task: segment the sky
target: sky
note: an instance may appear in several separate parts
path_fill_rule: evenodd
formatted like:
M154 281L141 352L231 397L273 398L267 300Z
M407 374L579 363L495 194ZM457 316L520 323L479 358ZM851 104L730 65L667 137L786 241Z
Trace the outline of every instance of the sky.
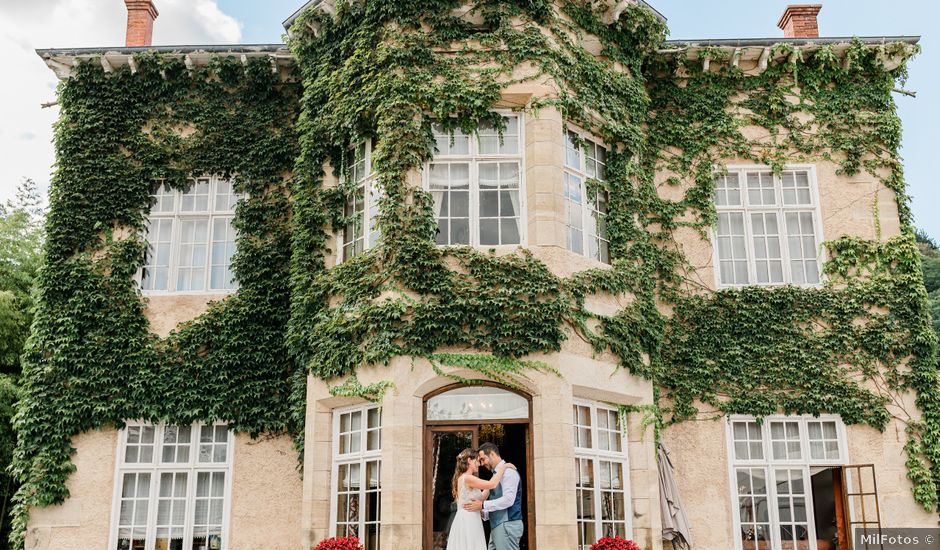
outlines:
M54 101L56 78L33 51L38 48L123 46L126 13L123 0L0 0L0 51L6 52L6 84L0 88L0 202L12 197L18 182L25 177L33 178L46 193L53 163L52 125L57 115L57 107L42 109L40 104ZM917 92L916 98L895 95L905 134L902 151L916 225L940 241L940 195L940 179L930 163L938 156L936 129L940 127L940 70L940 3L934 0L820 0L824 7L818 17L821 36L875 36L920 35L923 51L910 65L910 78L904 88ZM280 23L302 5L305 0L154 0L160 14L154 28L154 45L262 43L280 43L284 32ZM651 4L667 17L673 39L782 37L776 23L787 4L795 0L650 0Z

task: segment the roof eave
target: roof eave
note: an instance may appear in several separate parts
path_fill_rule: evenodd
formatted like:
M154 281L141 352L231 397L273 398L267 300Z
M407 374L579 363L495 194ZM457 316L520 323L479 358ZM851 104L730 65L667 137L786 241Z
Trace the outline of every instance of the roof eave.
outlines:
M850 43L856 40L868 45L876 45L900 42L915 45L920 41L921 37L917 36L899 35L901 36L846 37L791 38L742 38L720 39L688 39L666 40L663 46L700 46L704 47L709 46L745 47L752 46L771 46L779 44L802 45L821 45Z
M244 45L202 45L98 48L40 49L35 51L59 79L66 79L71 77L75 65L94 60L102 65L105 71L109 72L124 66L129 66L132 72L136 71L135 55L152 52L184 59L187 67L205 66L215 57L221 56L236 57L246 64L249 59L266 58L270 60L272 72L279 74L286 80L290 78L293 59L288 48L282 44L246 44Z

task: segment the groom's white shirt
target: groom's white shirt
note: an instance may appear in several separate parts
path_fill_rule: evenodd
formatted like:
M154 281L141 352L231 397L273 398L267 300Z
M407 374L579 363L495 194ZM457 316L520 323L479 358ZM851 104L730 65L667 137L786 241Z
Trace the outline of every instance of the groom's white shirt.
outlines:
M507 509L513 504L520 484L521 479L517 470L513 469L507 469L499 483L502 493L500 497L495 499L484 501L483 506L484 516L488 516L489 512ZM495 466L494 473L500 466L505 465L505 459Z

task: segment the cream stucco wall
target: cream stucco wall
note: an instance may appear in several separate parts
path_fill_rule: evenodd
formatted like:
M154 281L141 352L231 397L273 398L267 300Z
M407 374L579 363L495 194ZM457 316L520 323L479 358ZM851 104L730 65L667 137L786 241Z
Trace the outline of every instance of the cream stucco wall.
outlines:
M31 509L25 547L31 550L84 550L107 547L109 533L112 498L114 489L115 463L118 431L111 429L87 432L72 439L72 444L76 451L72 458L77 470L68 478L67 485L70 496L62 505Z
M838 164L832 161L821 160L813 163L798 162L799 166L809 166L815 174L821 224L821 234L824 241L832 241L844 236L852 236L870 240L887 240L900 234L900 223L895 193L886 187L872 175L864 171L851 176L840 174ZM703 239L693 229L681 228L675 234L677 242L695 269L688 276L697 283L713 290L717 287L711 243ZM655 181L660 196L670 200L680 200L689 185L671 186L666 184L667 178L676 175L665 171L656 175ZM741 132L750 139L758 139L767 132L761 128L744 127ZM753 166L753 161L740 158L727 158L721 162L726 166ZM825 260L825 253L820 248L820 259Z
M733 528L733 514L725 420L694 420L670 426L662 431L661 439L670 452L675 469L676 479L691 526L695 549L732 548L736 535ZM905 439L903 422L894 420L883 433L871 427L856 425L846 427L848 450L847 464L874 464L882 527L935 527L937 520L936 514L929 513L913 501L911 482L907 479L903 447ZM862 517L856 509L856 517Z
M300 521L301 479L298 470L298 458L291 439L285 436L264 436L256 440L240 433L234 442L233 472L230 519L230 550L295 550ZM108 548L113 500L118 432L114 428L87 432L73 439L75 472L69 478L67 486L71 496L61 505L31 509L26 548L40 550L83 550Z
M296 549L300 528L300 508L302 485L298 457L290 437L264 435L254 440L245 434L237 434L234 444L232 491L230 505L230 548L251 550ZM71 496L62 505L31 509L26 548L57 550L107 548L110 531L118 434L113 428L87 432L73 439L75 471L69 478L67 486ZM151 329L160 336L165 336L180 323L192 319L205 312L210 302L224 299L227 294L148 295L146 314L151 323Z
M235 443L230 524L231 530L231 550L294 550L297 546L297 538L300 531L302 484L298 455L293 446L293 440L287 436L263 436L253 441L247 434L238 434Z
M847 434L849 453L849 463L854 464L874 464L881 520L884 527L937 527L938 514L927 512L913 500L911 481L907 478L906 457L903 449L906 438L903 422L893 420L883 433L867 426L847 426ZM863 479L865 491L874 490L867 485L867 480Z

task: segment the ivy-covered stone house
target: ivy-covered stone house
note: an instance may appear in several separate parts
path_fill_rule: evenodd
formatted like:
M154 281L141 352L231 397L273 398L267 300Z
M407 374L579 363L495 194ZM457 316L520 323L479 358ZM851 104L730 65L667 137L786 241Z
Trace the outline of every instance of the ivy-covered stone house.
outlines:
M917 51L917 37L817 38L816 6L790 6L780 21L785 38L666 41L666 21L644 2L593 0L312 0L287 20L287 45L150 47L149 36L159 12L150 0L129 1L128 47L38 52L61 79L46 251L18 418L16 544L55 549L308 549L327 536L357 534L368 549L445 548L454 455L463 448L494 441L523 474L525 549L586 549L603 534L631 537L645 549L660 549L674 510L662 506L658 443L667 449L695 549L848 549L851 528L935 526L940 476L940 406L935 351L898 150L901 129L891 94L904 85L905 61Z

